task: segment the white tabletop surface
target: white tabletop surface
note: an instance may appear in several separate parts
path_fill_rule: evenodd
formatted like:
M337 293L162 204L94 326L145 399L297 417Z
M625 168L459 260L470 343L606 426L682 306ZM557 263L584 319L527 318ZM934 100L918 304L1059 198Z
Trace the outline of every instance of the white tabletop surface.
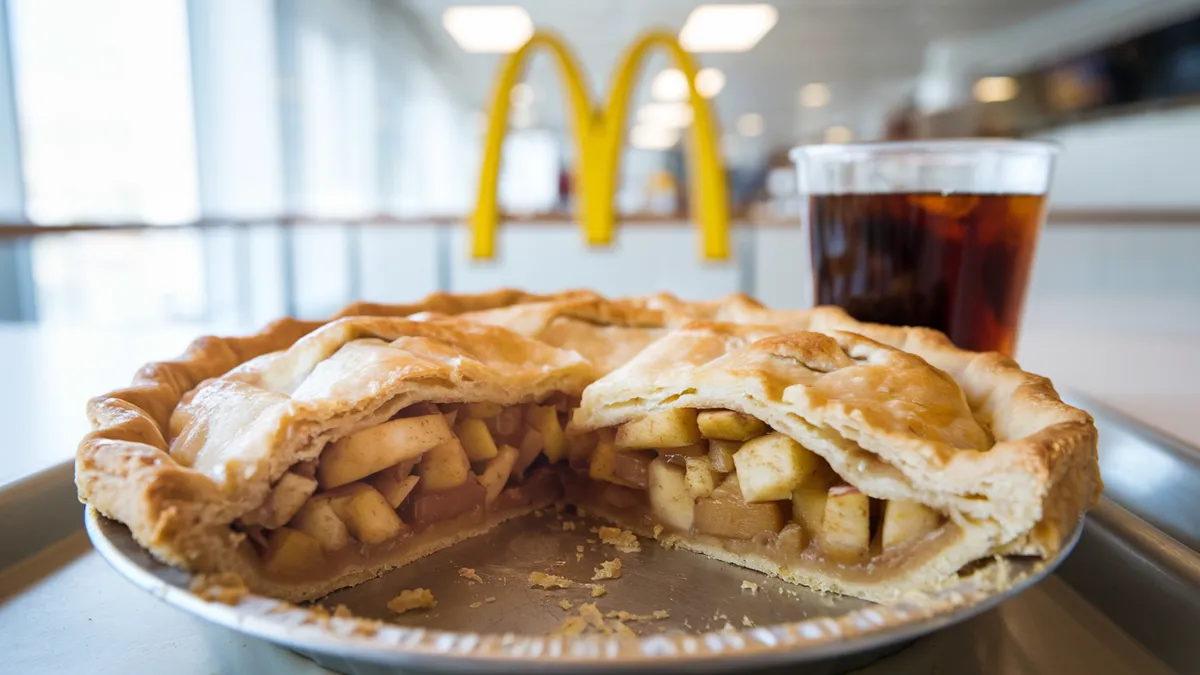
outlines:
M138 368L149 361L170 359L182 353L195 337L205 334L239 332L192 325L163 326L140 329L45 327L33 325L0 323L0 352L3 356L0 384L0 428L5 429L4 461L0 463L0 488L4 485L73 457L77 444L90 429L86 414L86 404L89 398L128 385Z

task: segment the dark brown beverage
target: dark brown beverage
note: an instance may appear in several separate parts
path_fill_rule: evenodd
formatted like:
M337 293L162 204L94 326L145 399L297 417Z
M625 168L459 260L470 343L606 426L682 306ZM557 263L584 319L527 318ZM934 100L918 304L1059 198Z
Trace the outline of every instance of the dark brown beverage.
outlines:
M900 193L876 194L817 195L810 198L810 231L817 302L841 306L859 320L901 325L928 326L945 332L958 346L974 350L994 350L1012 355L1045 198L1041 195Z

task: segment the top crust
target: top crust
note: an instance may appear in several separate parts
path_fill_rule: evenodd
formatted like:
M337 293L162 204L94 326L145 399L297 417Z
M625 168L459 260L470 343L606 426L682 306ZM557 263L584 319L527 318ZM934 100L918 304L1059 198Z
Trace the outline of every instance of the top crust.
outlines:
M613 371L584 391L584 410L574 423L585 428L607 426L662 406L726 407L756 415L822 454L834 468L874 497L909 497L957 512L991 527L990 549L1006 553L1050 555L1100 493L1095 428L1089 415L1062 403L1048 380L1025 372L1001 354L960 351L937 331L859 323L838 308L774 311L741 294L698 304L665 294L609 301L587 290L545 296L500 289L480 295L435 294L411 306L354 303L326 323L280 319L252 337L197 339L179 359L142 367L129 387L92 399L87 410L94 429L78 447L75 476L81 500L129 526L138 542L166 562L201 570L238 569L229 522L257 507L288 466L315 457L325 441L384 420L405 405L422 400L485 400L511 404L559 391L577 394L600 375ZM884 387L893 397L879 397L873 388ZM396 318L419 314L421 322Z
M500 326L557 347L574 350L591 362L601 374L610 372L631 359L644 348L667 333L672 318L667 312L646 306L637 300L608 300L578 296L461 314L461 318L478 323Z

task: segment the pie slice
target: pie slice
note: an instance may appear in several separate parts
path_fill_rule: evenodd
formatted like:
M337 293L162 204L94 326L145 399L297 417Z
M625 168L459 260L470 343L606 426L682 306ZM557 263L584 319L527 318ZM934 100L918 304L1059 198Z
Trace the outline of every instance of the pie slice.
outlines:
M329 323L283 320L248 338L202 338L179 360L144 367L131 387L92 400L88 410L95 428L77 452L76 478L82 500L129 527L137 541L165 562L199 572L235 572L255 591L290 600L312 599L363 581L534 509L565 499L661 541L818 588L884 601L942 583L971 562L998 554L1052 556L1099 492L1095 429L1088 415L1061 403L1050 384L999 355L958 351L938 332L858 323L835 307L796 312L771 310L744 296L693 304L665 294L609 301L584 290L549 296L498 291L472 296L437 294L416 305L351 305Z
M644 534L658 532L660 541L816 588L879 601L894 600L907 591L931 588L970 563L1002 552L1052 556L1099 492L1095 430L1088 415L1060 403L1047 381L1023 372L1001 355L965 353L936 338L910 333L908 339L959 374L965 386L920 357L852 332L782 332L778 327L696 322L676 330L615 371L589 386L568 430L601 434L588 471L566 476L567 494L593 511Z
M566 413L595 375L591 365L576 354L497 328L453 320L412 321L381 317L347 317L322 326L285 349L258 356L189 390L171 413L166 386L152 392L136 387L91 402L92 419L105 430L84 441L76 462L80 495L102 512L127 524L138 541L163 561L202 571L229 571L241 575L251 587L288 600L310 599L364 580L487 529L504 520L556 502L561 496L560 482L548 464L564 454ZM182 377L247 346L247 342L203 343L187 363L157 367ZM269 347L288 332L263 335L252 348Z

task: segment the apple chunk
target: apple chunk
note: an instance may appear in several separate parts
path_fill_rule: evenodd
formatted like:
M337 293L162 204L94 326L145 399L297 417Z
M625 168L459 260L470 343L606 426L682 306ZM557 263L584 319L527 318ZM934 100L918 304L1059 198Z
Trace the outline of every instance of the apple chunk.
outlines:
M733 441L711 440L708 442L709 452L709 458L714 470L724 474L732 473L735 469L733 457L742 444L741 442Z
M453 438L450 428L441 414L431 414L422 416L396 419L355 433L336 441L325 448L320 457L317 473L321 488L325 490L347 484L404 461L417 458L430 449Z
M502 438L506 440L517 441L513 437L521 432L521 424L523 416L523 412L521 408L517 407L507 407L502 410L500 414L485 421L494 438Z
M544 447L544 453L552 463L560 461L564 456L567 446L567 440L560 422L555 408L548 406L530 406L526 411L525 416L526 422L541 434Z
M285 578L305 577L319 571L324 558L323 548L317 539L304 532L286 527L281 527L269 533L266 547L262 554L263 569L269 574Z
M484 511L487 493L473 473L459 485L453 488L436 492L420 490L402 506L402 511L415 528L423 528L435 522L463 516L474 511L481 519Z
M750 539L762 532L780 532L786 521L785 505L781 502L749 503L743 497L737 474L729 474L708 498L697 500L695 508L695 527L700 533L738 539Z
M640 489L647 489L648 483L648 467L657 456L653 451L615 453L613 460L613 482L630 487Z
M820 540L822 546L827 552L843 558L860 558L868 553L870 541L870 504L868 496L852 486L840 486L829 489L826 501Z
M789 499L794 488L823 463L822 459L787 436L780 433L772 433L747 442L732 456L743 494L747 502L754 503Z
M341 549L349 545L352 540L345 522L336 514L329 499L322 497L317 497L309 500L289 523L289 527L303 532L315 538L326 551L333 551Z
M454 434L458 439L470 462L489 460L497 455L497 447L495 441L485 423L482 419L474 418L466 418L458 421L454 428Z
M705 438L734 441L747 441L767 433L767 427L762 421L752 416L729 410L706 410L698 414L697 421L700 432Z
M684 470L660 458L650 462L648 470L648 495L653 512L662 523L679 530L689 531L694 521L694 502L689 491Z
M701 441L701 435L697 423L697 413L696 409L680 408L673 408L653 413L639 419L622 424L617 430L615 440L616 448L623 450L677 448L690 445Z
M302 507L317 488L317 481L289 471L283 475L271 490L262 506L247 514L240 519L244 525L259 525L267 529L277 528L287 523Z
M504 445L499 448L497 456L487 461L479 477L479 481L486 491L485 503L490 505L500 494L512 473L513 468L520 454L518 449L508 445Z
M529 428L524 433L518 446L519 454L512 470L513 474L523 476L527 470L542 452L544 445L541 433L535 429Z
M397 508L412 491L420 480L420 476L410 475L414 465L414 462L406 462L380 472L370 477L367 482L384 496L393 509Z
M918 539L935 530L940 524L941 519L937 512L928 507L913 500L898 499L886 501L882 525L881 544L885 551L910 541Z
M374 544L389 540L398 535L405 529L405 525L383 494L366 483L352 483L329 495L330 503L334 511L345 523L352 536L359 541L366 544Z
M817 537L822 529L829 488L841 481L827 464L822 461L818 468L804 478L792 494L792 509L793 519L803 527L809 538Z
M689 490L693 498L705 498L710 496L715 489L719 475L713 469L710 460L706 457L688 457L685 461L686 478Z
M452 436L449 440L431 449L422 456L419 467L423 491L432 491L445 490L456 487L464 483L470 475L471 467L467 454L459 440Z
M800 524L810 537L815 537L821 532L824 519L826 503L828 495L827 489L801 489L794 490L792 497L792 508L793 520Z

